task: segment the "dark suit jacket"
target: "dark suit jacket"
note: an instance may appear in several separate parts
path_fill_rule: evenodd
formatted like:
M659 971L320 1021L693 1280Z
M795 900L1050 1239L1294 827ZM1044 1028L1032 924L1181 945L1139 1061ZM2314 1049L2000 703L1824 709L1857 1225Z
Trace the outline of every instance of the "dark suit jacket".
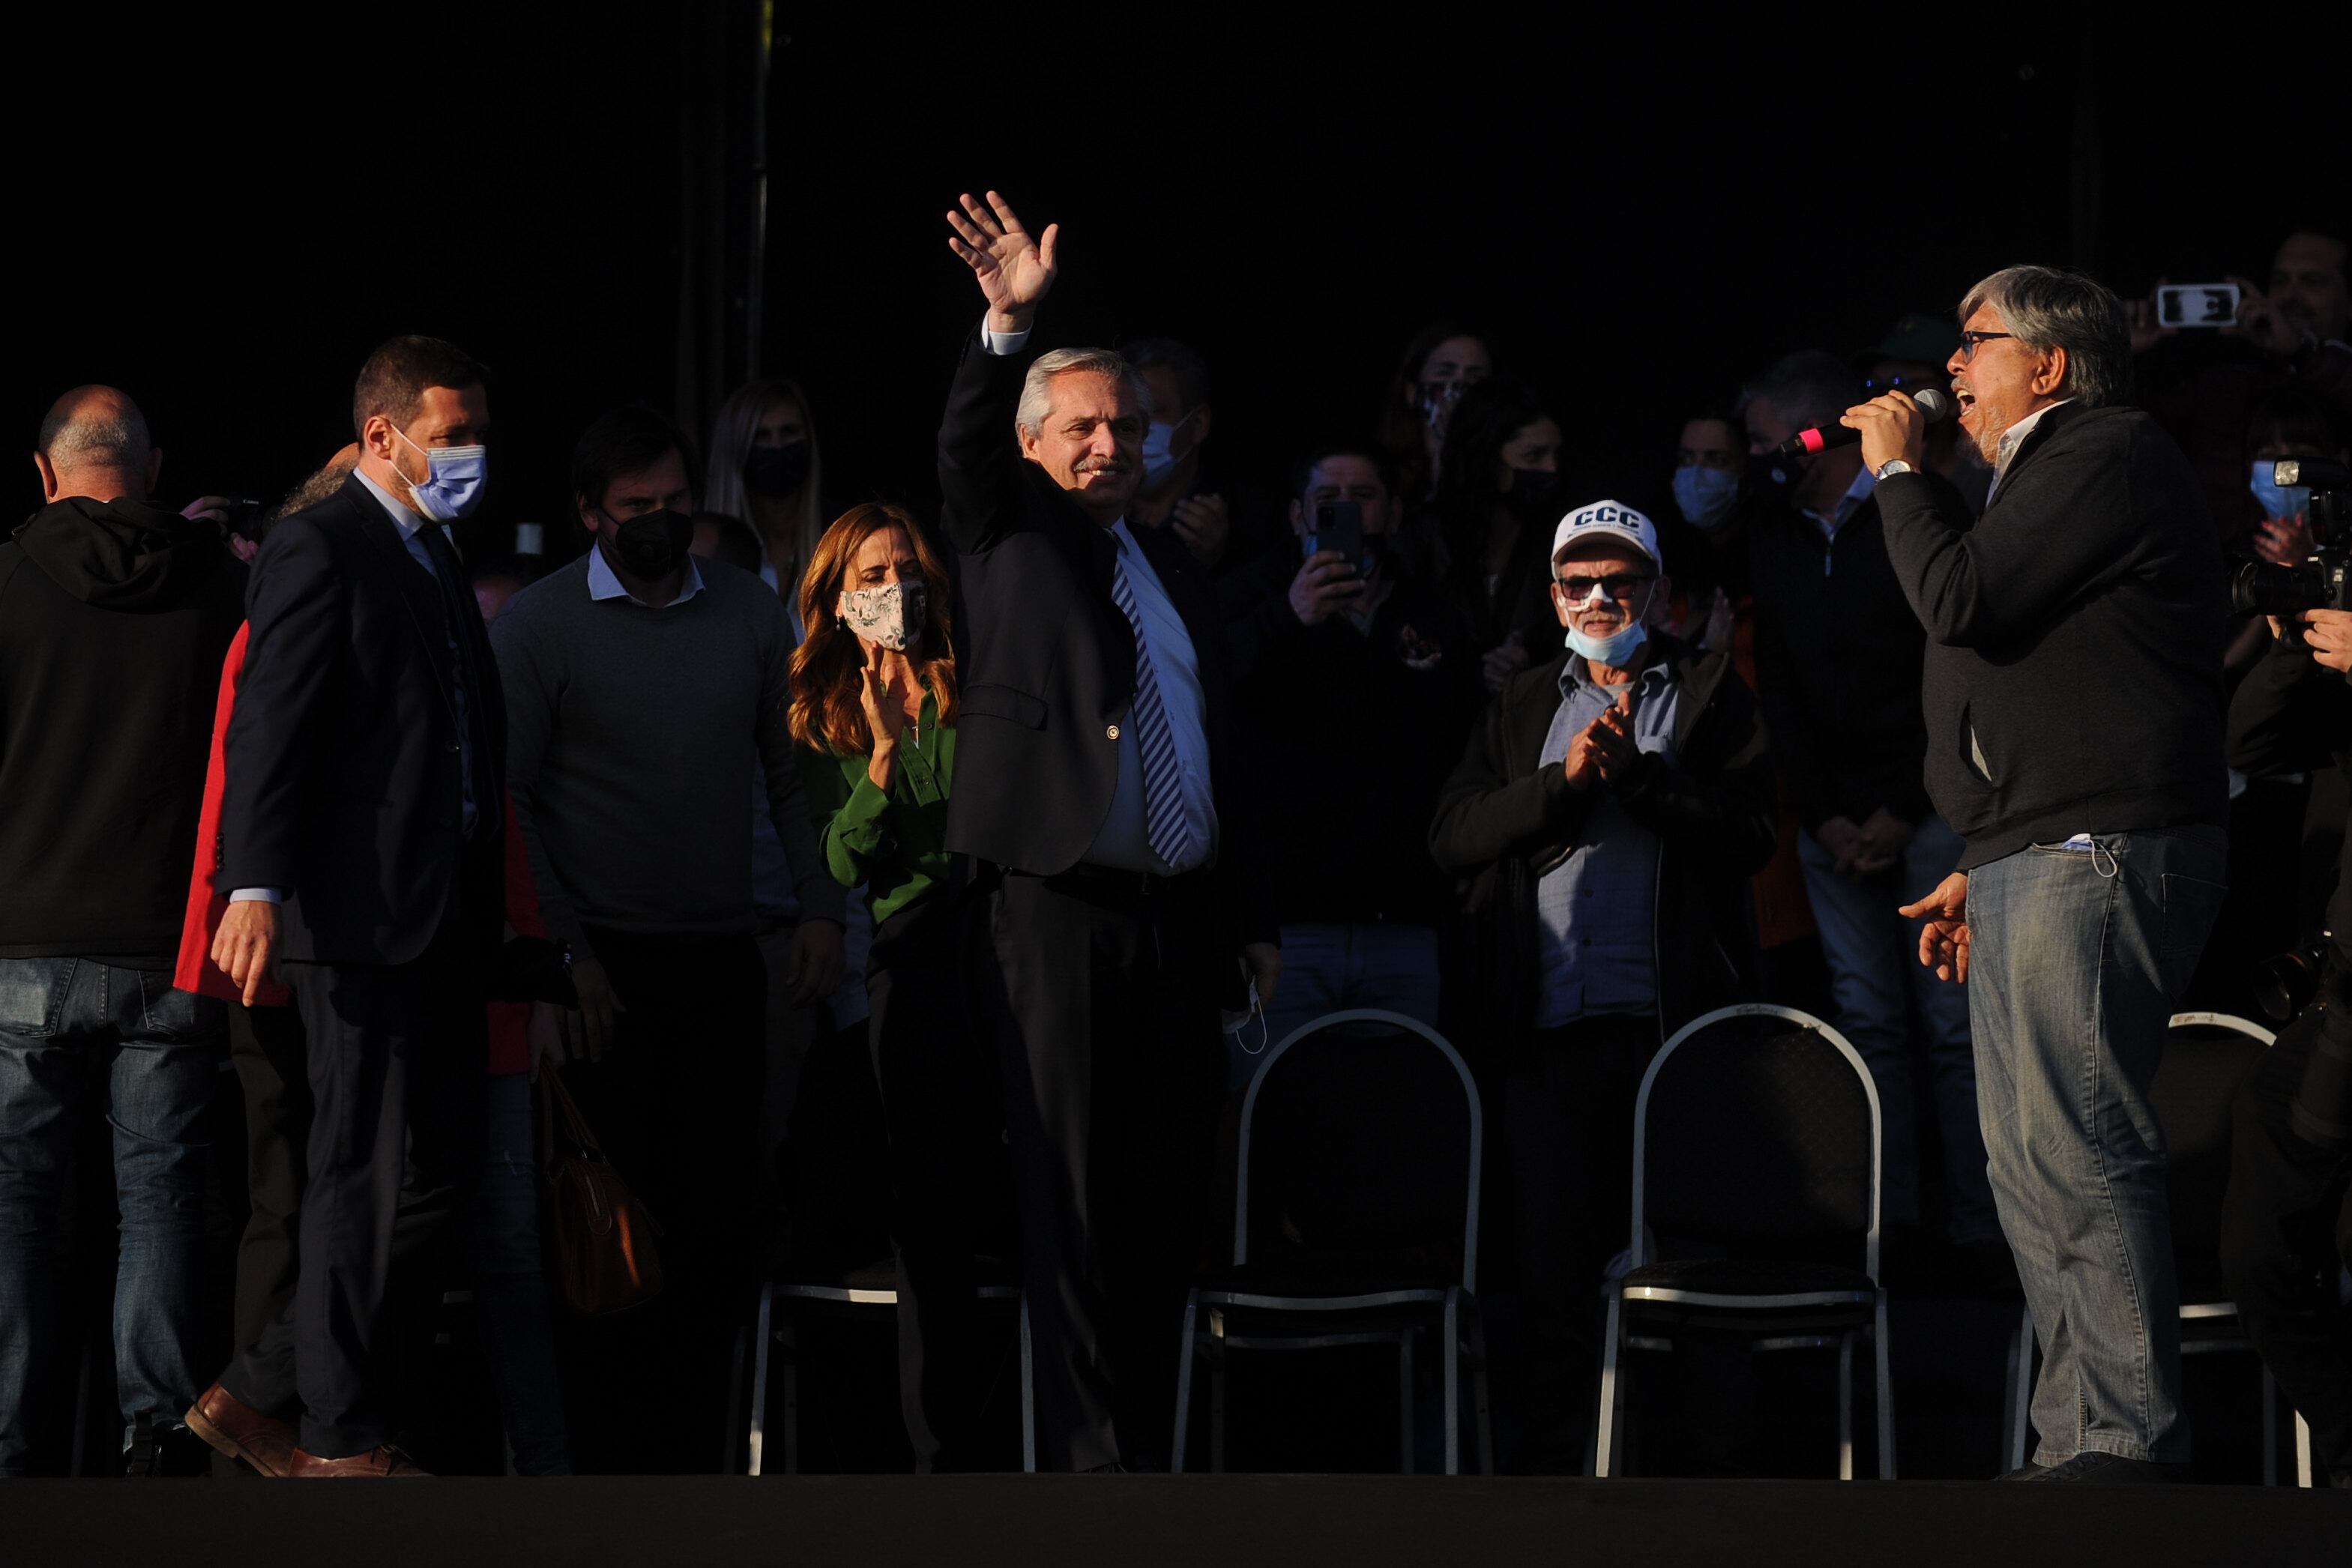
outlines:
M1890 563L1927 635L1923 687L1927 734L1926 781L1939 813L1967 842L1959 869L2080 833L2106 834L2222 822L2226 808L2221 665L2227 592L2220 542L2187 459L2151 418L2136 408L2068 404L2051 408L2021 442L1981 518L1971 521L1955 491L1922 474L1894 475L1876 488Z
M451 911L477 914L475 937L494 944L500 906L504 707L492 652L478 617L460 617L479 678L473 694L489 739L488 770L499 784L478 805L481 829L468 846L461 836L462 765L446 622L438 589L408 552L381 502L353 476L336 495L273 526L252 566L247 595L248 652L226 738L221 888L284 888L286 958L341 964L401 964L420 955Z
M1648 754L1632 779L1609 788L1627 814L1656 836L1660 846L1653 947L1658 982L1661 1038L1701 1014L1760 994L1748 880L1773 857L1777 793L1765 728L1754 699L1726 657L1654 633L1653 641L1681 683L1673 739L1674 763ZM1587 842L1594 795L1570 788L1562 764L1538 762L1561 700L1559 682L1568 653L1513 677L1488 707L1442 794L1429 838L1433 858L1447 873L1472 877L1492 865L1497 873L1475 949L1479 1017L1485 1037L1513 1049L1527 1040L1535 1013L1538 975L1537 883Z
M943 531L959 554L964 655L960 698L957 774L947 819L947 847L997 867L1042 875L1060 874L1081 861L1107 817L1117 783L1118 746L1108 731L1125 718L1131 701L1136 653L1133 630L1111 596L1117 542L1077 508L1042 469L1019 456L1013 422L1030 355L989 355L976 331L966 341L939 435ZM1190 632L1202 678L1220 846L1213 874L1223 933L1235 942L1276 940L1276 924L1260 828L1239 759L1229 680L1209 574L1162 531L1134 531Z

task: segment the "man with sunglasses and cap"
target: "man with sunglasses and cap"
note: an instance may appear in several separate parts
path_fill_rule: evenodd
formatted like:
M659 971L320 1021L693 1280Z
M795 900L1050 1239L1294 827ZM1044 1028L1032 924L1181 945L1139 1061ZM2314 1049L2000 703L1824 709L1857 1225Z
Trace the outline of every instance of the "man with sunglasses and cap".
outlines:
M1430 847L1442 870L1482 882L1479 994L1491 1010L1480 1031L1511 1052L1506 1128L1519 1198L1518 1243L1528 1308L1528 1407L1517 1470L1564 1474L1580 1468L1601 1322L1598 1280L1626 1237L1633 1108L1643 1070L1668 1033L1706 1011L1757 994L1746 880L1769 859L1775 842L1776 794L1758 705L1724 653L1697 649L1655 629L1671 592L1652 521L1634 509L1606 500L1570 511L1553 534L1550 599L1568 644L1556 657L1514 676L1497 695L1441 795Z

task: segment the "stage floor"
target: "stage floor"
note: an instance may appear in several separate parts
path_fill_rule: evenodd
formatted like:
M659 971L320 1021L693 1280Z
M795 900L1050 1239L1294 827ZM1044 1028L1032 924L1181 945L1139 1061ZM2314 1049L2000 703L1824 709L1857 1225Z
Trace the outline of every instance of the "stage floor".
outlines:
M12 1567L243 1560L435 1568L449 1563L680 1565L720 1563L1149 1564L1540 1563L1858 1563L2000 1564L2084 1560L2127 1565L2343 1562L2352 1552L2352 1495L2278 1489L2042 1487L1986 1482L1615 1481L1354 1477L988 1477L940 1478L584 1478L556 1481L434 1479L410 1485L277 1488L241 1482L25 1482L0 1487L0 1560Z

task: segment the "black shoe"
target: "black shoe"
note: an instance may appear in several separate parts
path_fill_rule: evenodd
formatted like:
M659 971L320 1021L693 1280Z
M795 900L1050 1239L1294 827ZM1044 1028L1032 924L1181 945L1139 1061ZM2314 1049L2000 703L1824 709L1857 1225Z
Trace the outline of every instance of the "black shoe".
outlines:
M2185 1483L2189 1479L2189 1467L2184 1464L2165 1464L2086 1450L2027 1479L2083 1482L2097 1484L2149 1484Z
M131 1440L125 1456L125 1479L181 1479L210 1476L213 1468L211 1447L182 1423L155 1426L152 1416L143 1414L135 1420Z
M2049 1468L2029 1461L2022 1467L2005 1473L1996 1479L2004 1481L2035 1480L2049 1473Z

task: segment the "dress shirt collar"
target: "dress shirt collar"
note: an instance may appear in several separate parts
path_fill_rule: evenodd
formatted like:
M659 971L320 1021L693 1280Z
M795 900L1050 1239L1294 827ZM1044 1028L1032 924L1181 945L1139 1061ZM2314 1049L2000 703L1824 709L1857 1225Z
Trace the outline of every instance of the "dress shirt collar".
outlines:
M1563 698L1572 697L1579 689L1600 695L1605 702L1613 703L1626 685L1604 686L1591 679L1587 660L1571 651L1561 671L1559 685ZM1656 648L1654 629L1652 640L1644 645L1652 653L1651 660L1629 684L1637 689L1637 695L1646 698L1653 696L1674 679L1673 668L1663 649Z
M591 543L587 582L591 600L600 602L615 598L627 598L631 603L650 608L674 608L703 591L706 586L694 558L690 555L686 558L680 591L667 606L651 606L629 593L607 562L600 544Z
M1805 509L1804 515L1815 522L1827 537L1832 537L1870 497L1874 489L1875 478L1866 467L1861 467L1847 489L1838 498L1828 515Z
M1998 489L2018 448L2044 416L2054 408L2063 406L2075 399L2068 398L2058 400L2034 411L2018 421L2002 433L1997 442L1992 489Z
M353 474L383 506L405 543L419 532L425 520L361 468L354 468Z

